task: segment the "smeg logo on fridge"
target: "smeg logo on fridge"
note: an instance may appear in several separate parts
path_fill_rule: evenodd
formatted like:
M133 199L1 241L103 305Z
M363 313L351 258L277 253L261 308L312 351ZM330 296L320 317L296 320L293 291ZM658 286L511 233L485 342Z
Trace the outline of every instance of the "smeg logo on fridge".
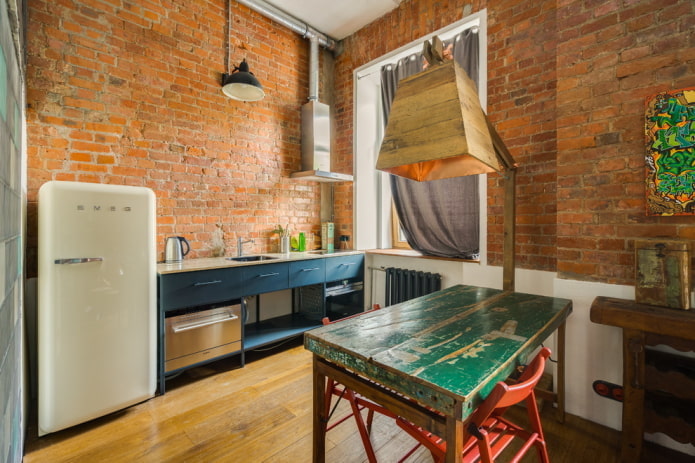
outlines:
M76 204L76 210L80 212L92 212L96 213L103 212L130 212L134 209L130 206L113 206L115 205L108 206L104 206L96 204L92 205Z

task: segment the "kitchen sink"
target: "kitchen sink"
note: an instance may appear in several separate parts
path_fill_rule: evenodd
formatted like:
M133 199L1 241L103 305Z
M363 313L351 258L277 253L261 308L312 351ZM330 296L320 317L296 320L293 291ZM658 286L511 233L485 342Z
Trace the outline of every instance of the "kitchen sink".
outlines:
M226 259L239 262L252 262L259 261L272 260L277 259L277 257L262 255L247 255L249 256L229 257Z

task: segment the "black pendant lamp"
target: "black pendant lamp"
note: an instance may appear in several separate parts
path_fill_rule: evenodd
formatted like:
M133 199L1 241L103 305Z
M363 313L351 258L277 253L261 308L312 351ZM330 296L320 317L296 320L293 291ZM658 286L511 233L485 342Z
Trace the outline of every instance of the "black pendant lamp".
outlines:
M249 67L245 59L237 66L235 66L234 70L231 74L223 73L222 78L223 93L230 98L241 101L256 101L261 100L264 96L264 91L258 79L249 71Z
M222 73L222 90L224 94L230 98L240 101L257 101L262 99L265 95L262 86L256 77L249 71L249 67L245 59L230 72ZM231 0L227 0L227 20L225 32L226 53L225 60L225 67L229 72L230 56L231 11Z

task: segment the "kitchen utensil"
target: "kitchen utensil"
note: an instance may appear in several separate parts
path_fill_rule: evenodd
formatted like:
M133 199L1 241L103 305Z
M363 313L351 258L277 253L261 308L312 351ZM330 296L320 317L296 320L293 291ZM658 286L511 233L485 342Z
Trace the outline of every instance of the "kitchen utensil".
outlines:
M288 236L281 236L280 239L280 253L285 254L289 254L290 250L290 237Z
M165 263L177 263L182 261L184 256L190 252L190 244L184 237L178 236L175 236L166 238L165 255ZM183 245L185 242L186 248L185 252L183 249Z

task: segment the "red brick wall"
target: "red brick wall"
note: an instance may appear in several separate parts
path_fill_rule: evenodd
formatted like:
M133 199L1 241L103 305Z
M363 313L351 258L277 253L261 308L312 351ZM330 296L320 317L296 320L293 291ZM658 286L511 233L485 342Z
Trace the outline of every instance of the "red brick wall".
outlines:
M489 21L488 48L488 109L491 119L519 165L517 177L516 238L517 267L554 271L556 267L556 193L557 177L555 161L557 142L555 126L556 111L555 104L556 87L555 52L557 41L555 2L547 0L536 2L495 2L494 6L488 6ZM503 181L499 175L489 176L488 260L499 266L502 262L503 202Z
M472 12L488 9L488 113L519 165L517 200L517 267L559 272L560 277L634 285L634 238L652 236L695 238L692 217L653 218L645 216L643 124L644 98L660 90L695 85L695 39L691 29L695 18L695 3L689 0L665 1L555 1L530 2L526 1L472 2ZM461 18L467 1L412 0L403 2L399 8L345 40L345 53L337 59L336 80L339 124L350 128L340 139L339 155L347 160L352 158L352 70L390 51ZM499 266L502 261L502 193L499 175L488 176L488 262Z
M150 186L158 197L160 252L166 235L183 235L192 240L195 256L211 255L215 230L222 231L227 254L235 251L236 236L255 238L254 252L275 250L270 231L276 223L290 223L298 232L319 230L319 185L289 181L289 173L300 168L300 107L307 97L308 46L304 39L233 1L232 62L247 56L252 70L265 85L267 97L258 103L239 103L222 96L218 79L224 70L225 0L193 2L148 1L122 7L106 2L52 2L36 0L29 4L27 89L30 211L34 208L38 187L50 178ZM692 217L645 217L644 210L643 98L661 90L695 85L694 3L689 0L619 1L473 1L404 0L398 8L344 41L345 51L335 59L334 88L322 89L322 100L333 103L336 120L334 170L352 173L353 69L463 17L465 11L488 10L488 113L519 164L517 211L517 266L558 272L562 278L633 284L633 239L650 236L695 238ZM501 192L498 175L489 175L488 262L501 265ZM352 234L352 184L342 183L334 186L336 234Z
M695 231L693 217L649 217L645 216L644 127L644 99L660 91L695 85L695 38L692 30L695 19L695 3L689 0L622 2L567 2L558 8L558 39L557 58L558 92L557 96L558 170L558 272L565 278L632 284L634 280L634 238L662 236L694 239Z
M161 257L165 235L183 235L193 243L192 258L213 255L213 235L221 232L228 256L236 251L236 236L255 239L255 244L246 246L246 252L274 252L277 245L271 231L277 223L289 224L296 231L319 231L319 184L288 180L291 172L300 170L300 108L308 97L308 42L293 32L232 1L231 65L246 57L252 71L264 85L266 97L260 102L243 103L226 98L221 92L220 77L225 70L226 0L118 2L77 1L65 2L38 0L29 3L28 44L28 192L30 212L34 210L39 186L50 179L149 186L156 192L158 208L158 244ZM29 240L35 240L35 221L30 221Z

